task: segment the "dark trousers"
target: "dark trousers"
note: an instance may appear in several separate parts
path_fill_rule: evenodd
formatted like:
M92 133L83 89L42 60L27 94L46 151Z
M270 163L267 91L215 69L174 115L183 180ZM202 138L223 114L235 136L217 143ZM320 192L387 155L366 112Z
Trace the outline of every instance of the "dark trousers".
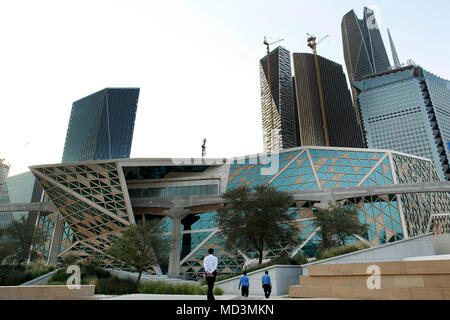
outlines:
M214 276L212 277L206 277L206 281L208 286L207 299L209 301L215 301L214 292L214 286L216 278L216 272L213 272Z
M265 284L263 285L264 293L266 298L269 298L271 293L271 286L269 284Z
M249 293L249 287L245 286L242 286L241 288L241 292L243 297L248 297Z

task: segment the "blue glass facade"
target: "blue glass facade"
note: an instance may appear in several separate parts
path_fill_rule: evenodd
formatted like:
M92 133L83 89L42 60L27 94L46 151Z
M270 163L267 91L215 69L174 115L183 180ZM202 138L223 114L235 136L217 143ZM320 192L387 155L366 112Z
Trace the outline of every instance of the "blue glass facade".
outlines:
M368 147L393 150L424 157L432 160L438 172L441 179L449 179L450 173L448 161L450 136L450 89L449 82L433 75L419 67L410 66L368 78L354 83L359 91L359 103Z
M139 88L107 88L84 98L73 103L65 144L62 163L92 160L128 158L130 154L133 135L135 118L139 94Z
M31 172L24 173L9 177L6 179L5 184L0 194L0 204L29 203L34 201L39 202L40 200L40 194L35 192L35 188L40 190L42 193L42 189L36 186L36 180L34 176ZM14 219L18 219L23 216L29 217L30 212L7 212L1 213L0 211L0 227L7 227Z

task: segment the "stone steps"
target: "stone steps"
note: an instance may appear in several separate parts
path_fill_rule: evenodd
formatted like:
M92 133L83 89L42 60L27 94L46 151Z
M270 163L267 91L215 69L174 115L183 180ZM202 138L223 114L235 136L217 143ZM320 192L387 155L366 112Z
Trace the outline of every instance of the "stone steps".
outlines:
M450 288L382 288L378 290L370 290L364 287L337 287L323 286L319 287L315 286L291 286L289 292L289 297L294 298L329 298L352 299L377 300L450 300Z
M313 276L344 275L342 276L359 275L367 275L367 267L374 265L380 267L382 275L418 275L446 274L450 274L450 260L441 260L439 261L410 261L388 262L384 262L344 264L313 265L308 267L308 275Z
M450 275L440 275L381 275L381 288L408 288L412 287L417 288L450 288ZM300 277L299 283L301 286L316 287L338 287L342 286L349 287L366 287L368 275L362 276L357 275L353 276L304 276Z
M308 276L300 276L299 286L291 286L289 290L289 296L293 298L326 298L359 299L404 300L450 300L450 260L442 260L440 261L405 261L393 262L315 265L308 266ZM377 266L381 272L380 280L381 284L380 289L369 290L367 282L372 275L367 269L371 266Z

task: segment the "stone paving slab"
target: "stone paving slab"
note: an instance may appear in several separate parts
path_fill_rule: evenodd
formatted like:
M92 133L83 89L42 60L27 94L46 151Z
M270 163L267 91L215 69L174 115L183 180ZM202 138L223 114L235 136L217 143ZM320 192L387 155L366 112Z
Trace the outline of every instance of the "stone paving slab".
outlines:
M188 300L197 301L206 301L206 295L178 295L156 294L130 294L132 295L110 296L104 296L100 299L105 300L181 300L190 301ZM225 301L229 300L244 301L250 301L261 300L265 301L276 300L286 300L290 301L299 300L338 300L340 299L328 298L288 298L285 296L271 296L268 300L263 296L250 296L244 299L243 297L234 295L216 295L215 297L217 301Z

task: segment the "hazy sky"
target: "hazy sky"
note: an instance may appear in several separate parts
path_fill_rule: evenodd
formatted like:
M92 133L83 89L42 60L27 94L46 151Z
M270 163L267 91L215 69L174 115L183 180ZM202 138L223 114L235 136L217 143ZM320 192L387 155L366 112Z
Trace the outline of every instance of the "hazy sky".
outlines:
M106 87L141 87L131 157L200 157L202 139L207 137L207 157L232 157L263 152L260 103L259 60L265 53L263 36L272 41L284 38L283 46L292 52L311 52L306 45L306 32L319 36L331 35L318 48L320 55L344 65L340 27L342 16L353 8L361 18L364 5L374 9L387 46L386 28L390 27L401 61L411 59L428 70L450 80L449 52L450 2L446 0L414 1L308 0L193 0L189 1L117 0L28 0L0 0L0 157L11 163L10 176L25 171L29 165L61 162L72 102Z

